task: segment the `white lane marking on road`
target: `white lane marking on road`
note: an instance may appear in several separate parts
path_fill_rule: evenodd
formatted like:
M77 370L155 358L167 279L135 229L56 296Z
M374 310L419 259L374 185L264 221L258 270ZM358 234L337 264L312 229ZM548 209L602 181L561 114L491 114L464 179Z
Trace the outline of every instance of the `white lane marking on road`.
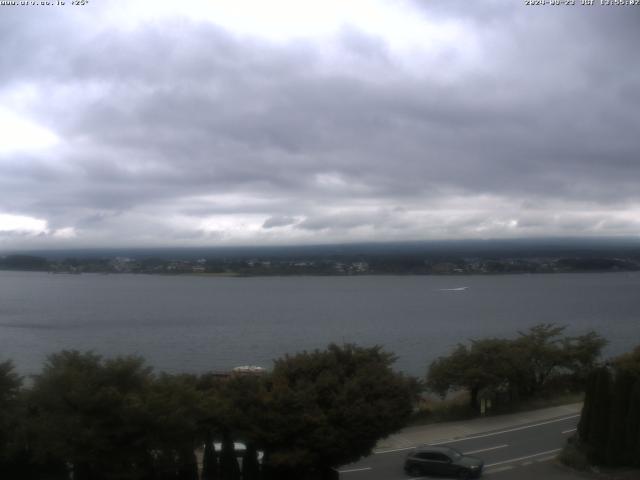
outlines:
M383 454L396 452L401 451L412 450L416 448L415 446L410 446L412 447L406 447L394 449L379 451L372 452L375 454Z
M565 430L561 432L563 434L572 433L570 432L574 432L578 429L577 428L573 428L571 429Z
M513 466L502 466L504 467L499 467L494 469L489 472L487 472L483 475L490 475L492 474L510 470L514 468Z
M504 445L495 446L471 451L464 452L464 454L473 454L482 452L489 451L497 449L504 448L509 446L508 444L504 444Z
M516 458L498 462L491 464L485 465L485 468L489 468L494 466L503 464L516 462L527 459L540 456L558 452L563 449L555 449L530 455ZM550 457L553 458L555 457Z
M580 414L570 416L561 418L526 426L512 428L510 429L473 436L471 436L459 439L454 439L445 441L441 441L436 443L430 443L430 445L438 445L450 443L454 443L488 437L502 434L517 431L523 430L553 423L555 423L567 420L574 418L580 417Z
M372 470L372 467L365 467L361 468L357 468L344 470L337 470L339 474L340 473L352 473L356 472Z

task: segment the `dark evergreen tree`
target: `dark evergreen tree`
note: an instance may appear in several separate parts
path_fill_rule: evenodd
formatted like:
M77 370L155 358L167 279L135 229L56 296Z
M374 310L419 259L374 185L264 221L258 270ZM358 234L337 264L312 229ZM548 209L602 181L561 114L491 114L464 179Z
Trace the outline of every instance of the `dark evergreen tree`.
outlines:
M207 431L203 456L203 463L201 480L219 480L219 470L217 454L213 442L211 433Z
M599 464L606 462L606 450L609 434L609 425L611 398L611 374L609 368L603 367L597 370L596 378L595 391L593 402L594 413L591 417L591 424L589 428L591 439L588 444L590 448L589 456L592 461Z
M0 478L11 478L10 475L16 475L25 458L23 450L16 438L19 434L21 421L20 417L22 412L19 399L22 383L22 379L15 373L13 363L9 361L0 363Z
M626 464L640 467L640 378L636 378L629 399L629 408L623 432L625 456L624 461Z
M188 445L185 445L180 453L178 457L179 462L178 475L178 480L199 480L196 455L193 448Z
M225 430L223 434L223 438L220 459L220 476L221 480L239 480L241 476L233 441L229 431Z
M617 372L613 381L610 403L610 409L609 428L606 446L606 463L613 465L621 465L626 463L628 445L625 440L625 427L628 421L629 407L631 392L634 385L634 377L628 372L623 370Z
M163 449L159 454L157 459L155 472L157 476L157 480L178 480L178 469L176 456L174 452L169 449Z
M268 451L264 453L260 470L260 480L278 480L273 464L270 460Z
M581 415L577 429L578 437L582 443L587 444L592 440L592 432L591 428L594 422L593 416L597 414L594 408L594 403L596 395L597 379L597 371L592 371L589 375L586 381L586 390Z
M604 366L594 370L588 379L584 405L578 428L578 446L584 450L591 463L615 466L640 466L640 346L632 352L619 356Z
M258 460L258 453L255 444L252 442L248 442L246 446L246 450L243 457L242 468L242 476L243 480L260 480L260 466Z
M630 385L629 389L628 411L624 420L624 427L623 431L619 433L620 438L624 440L623 446L624 454L623 459L620 464L640 466L640 345L631 352L621 355L613 360L614 369L626 378Z

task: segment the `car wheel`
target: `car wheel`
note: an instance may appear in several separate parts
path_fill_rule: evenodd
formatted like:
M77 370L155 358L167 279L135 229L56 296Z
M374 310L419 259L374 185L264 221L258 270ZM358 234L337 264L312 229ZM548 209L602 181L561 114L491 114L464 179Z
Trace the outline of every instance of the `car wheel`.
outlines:
M458 478L461 479L467 480L471 478L471 474L470 474L469 470L464 469L460 469L458 472Z
M422 471L420 467L413 465L415 466L411 466L407 469L407 473L412 477L418 477L422 476Z

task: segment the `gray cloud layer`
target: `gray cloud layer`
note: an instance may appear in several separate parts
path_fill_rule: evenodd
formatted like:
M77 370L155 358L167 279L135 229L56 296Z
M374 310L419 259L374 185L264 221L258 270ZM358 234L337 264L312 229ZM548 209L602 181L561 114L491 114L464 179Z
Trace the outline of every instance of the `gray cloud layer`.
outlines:
M44 149L0 149L0 246L44 245L124 245L269 243L554 235L640 234L640 136L640 64L636 58L640 37L640 7L526 7L514 2L445 0L415 3L411 8L430 25L455 24L463 43L450 39L399 51L388 36L346 25L331 36L275 41L238 33L214 23L170 16L125 27L109 24L95 29L89 19L108 14L109 5L85 13L4 7L0 18L0 103L8 111L54 132L60 141ZM46 227L29 224L25 218L46 221Z

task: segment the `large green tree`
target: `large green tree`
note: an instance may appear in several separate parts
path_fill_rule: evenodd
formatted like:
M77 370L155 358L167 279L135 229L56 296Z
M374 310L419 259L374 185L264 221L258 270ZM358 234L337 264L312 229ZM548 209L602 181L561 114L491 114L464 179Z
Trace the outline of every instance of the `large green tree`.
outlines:
M16 373L12 362L6 361L0 363L0 455L6 452L6 448L11 436L11 432L15 426L14 418L18 405L18 398L23 380Z
M182 374L176 375L160 374L148 387L143 398L143 406L145 413L145 423L147 427L147 447L153 452L163 452L162 465L158 466L155 470L163 470L164 474L175 469L180 480L197 480L197 464L194 452L196 448L201 446L204 441L201 430L201 421L207 415L206 408L203 404L201 392L197 389L197 378L192 375Z
M583 385L587 375L595 366L607 341L594 331L578 336L562 336L567 327L544 323L531 328L526 332L519 332L519 337L512 343L516 349L521 372L518 388L525 397L534 395L541 391L553 376L564 373L570 374L575 381Z
M264 388L263 413L254 420L260 427L259 445L265 450L267 468L271 469L271 476L281 479L292 478L300 479L332 476L332 468L355 460L370 453L378 440L403 427L410 416L417 391L416 383L391 369L395 357L378 347L362 348L352 345L332 345L325 350L301 353L276 360L273 371Z
M30 417L36 450L40 458L54 457L70 464L75 480L113 478L127 472L129 478L138 478L148 469L149 459L148 437L149 417L145 410L143 398L152 379L150 370L140 358L130 357L105 360L95 354L72 351L64 351L49 357L41 374L36 376L29 400L30 406Z
M0 362L0 478L9 478L13 476L26 476L23 470L22 459L26 453L23 449L21 442L24 433L22 428L23 418L23 410L20 403L22 379L15 371L13 363L9 361Z
M479 396L482 391L496 391L501 388L509 385L508 381L517 375L515 351L507 340L492 338L489 339L473 340L469 346L459 344L449 356L439 358L432 363L429 369L427 380L427 387L444 397L450 390L467 389L470 395L470 406L474 409L479 409Z
M470 393L470 405L475 411L479 409L479 394L484 391L490 393L500 392L504 394L512 401L518 398L529 398L538 394L546 388L551 379L569 376L572 385L584 385L589 371L595 366L605 342L597 333L591 332L581 336L573 337L561 336L566 328L550 324L539 324L511 339L491 338L472 340L469 345L459 344L449 355L440 357L431 363L427 375L427 386L434 392L444 396L450 391L464 389Z

